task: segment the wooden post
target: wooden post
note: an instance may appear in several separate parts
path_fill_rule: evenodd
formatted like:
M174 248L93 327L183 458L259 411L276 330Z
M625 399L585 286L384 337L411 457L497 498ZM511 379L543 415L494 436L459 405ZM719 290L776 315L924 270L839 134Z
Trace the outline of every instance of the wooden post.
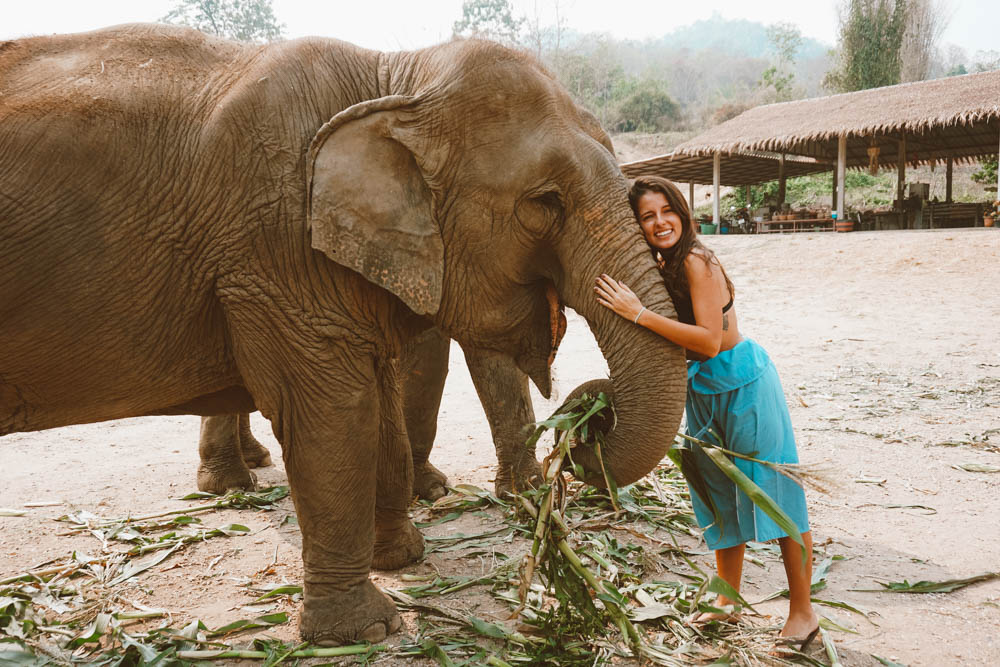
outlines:
M715 234L719 234L721 229L720 206L720 191L721 169L721 155L718 151L714 153L713 168L713 222L716 226Z
M997 189L996 194L994 200L1000 200L1000 167L997 170ZM998 164L1000 164L1000 146L998 146Z
M946 160L946 203L952 203L953 191L953 158L949 156Z
M688 200L690 211L693 220L694 217L695 203L695 184L692 180L689 184L689 196Z
M897 194L898 206L897 211L900 215L900 224L903 229L908 228L908 222L905 209L903 197L904 193L906 150L906 136L904 131L899 140L898 147L897 172Z
M838 139L837 190L837 220L848 220L845 208L846 192L846 134L841 134Z
M785 158L785 154L781 153L779 159L779 166L778 177L779 181L778 198L778 205L779 209L784 204L786 196L786 183Z
M837 210L838 177L838 172L836 168L833 170L832 181L832 188L831 205L831 209Z

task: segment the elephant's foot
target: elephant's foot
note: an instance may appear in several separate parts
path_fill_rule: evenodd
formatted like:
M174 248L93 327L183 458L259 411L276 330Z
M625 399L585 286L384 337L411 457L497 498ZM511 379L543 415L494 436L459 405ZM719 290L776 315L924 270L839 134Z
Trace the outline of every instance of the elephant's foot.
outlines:
M519 464L513 465L498 464L495 480L495 493L498 498L506 494L514 494L529 489L538 487L542 480L540 464L531 456L525 456Z
M413 491L418 498L433 501L447 494L446 487L448 483L446 475L426 460L422 463L414 463L414 474Z
M201 464L198 469L197 476L197 486L199 491L216 494L223 494L232 489L238 489L252 491L256 489L257 477L245 466L238 467L234 466L222 469L211 469Z
M346 592L319 596L311 594L307 589L300 621L300 634L305 641L321 646L337 646L365 641L373 643L382 641L389 635L398 631L402 625L402 620L391 600L374 586L369 579L362 584Z
M376 525L376 532L372 568L380 570L395 570L418 561L424 554L424 539L412 522L407 519L396 530L381 529Z
M272 465L272 461L269 450L265 447L251 435L241 434L240 438L241 452L243 460L248 468L268 467Z

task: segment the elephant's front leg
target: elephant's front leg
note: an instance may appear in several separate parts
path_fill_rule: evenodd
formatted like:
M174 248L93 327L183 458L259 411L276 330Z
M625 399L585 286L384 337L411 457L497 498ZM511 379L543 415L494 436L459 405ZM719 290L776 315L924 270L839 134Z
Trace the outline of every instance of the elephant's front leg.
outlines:
M498 463L495 480L495 491L498 496L505 493L520 491L536 485L540 479L540 466L536 460L534 448L526 445L527 433L525 427L535 421L528 384L528 379L509 356L487 350L463 349L469 370L492 432Z
M410 444L413 464L413 490L416 496L428 500L436 500L446 494L447 477L428 461L436 435L438 415L448 368L450 339L437 328L431 328L414 339L407 348L401 363L403 406L406 429Z
M252 490L256 485L256 477L250 470L242 455L239 416L235 414L202 417L201 422L199 445L200 462L197 473L197 486L200 491L219 494L233 488Z
M299 625L302 639L325 646L365 641L378 642L401 627L401 619L393 602L369 580L375 536L376 471L379 452L380 408L374 358L358 351L357 347L304 326L297 312L287 314L268 304L232 300L226 303L237 364L256 405L268 420L279 443L302 536L304 600Z
M397 569L418 560L423 554L424 547L423 538L409 518L409 508L413 495L413 471L410 447L405 427L402 403L399 364L398 360L387 360L379 364L378 374L380 418L375 520L375 541L372 565L377 569Z
M375 506L377 463L379 455L380 417L376 382L352 390L329 379L337 373L323 373L323 379L302 392L283 391L280 413L270 416L279 440L303 539L304 603L299 629L304 640L323 645L337 645L362 641L378 642L401 627L401 619L391 601L369 580L375 537Z

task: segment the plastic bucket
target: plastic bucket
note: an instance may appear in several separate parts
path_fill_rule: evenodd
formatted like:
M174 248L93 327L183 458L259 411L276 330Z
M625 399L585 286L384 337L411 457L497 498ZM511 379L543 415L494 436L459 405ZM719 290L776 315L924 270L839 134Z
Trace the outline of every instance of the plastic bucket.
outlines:
M703 235L710 235L715 234L716 230L716 225L712 223L700 223L700 233Z

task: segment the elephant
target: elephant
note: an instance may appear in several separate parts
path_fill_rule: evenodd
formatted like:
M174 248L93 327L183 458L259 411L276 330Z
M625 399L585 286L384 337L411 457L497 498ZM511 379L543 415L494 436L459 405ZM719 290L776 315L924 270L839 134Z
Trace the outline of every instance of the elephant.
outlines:
M400 567L422 557L423 539L408 517L413 471L403 412L400 359L407 343L433 325L468 348L508 357L548 397L561 308L571 307L587 321L609 366L604 384L617 414L602 451L607 472L621 485L642 477L660 461L676 434L685 400L685 358L680 348L597 304L593 280L603 272L626 282L648 308L671 316L673 305L627 202L627 184L602 128L533 56L486 41L461 39L414 51L380 52L321 37L254 46L227 41L184 28L140 24L0 42L0 435L137 416L173 414L219 415L261 410L279 444L302 537L304 595L298 632L318 645L380 640L402 627L396 607L369 579L371 567ZM599 457L583 445L573 453L584 480L601 484Z
M464 350L469 370L492 432L498 460L495 481L495 494L499 496L536 486L540 478L540 467L535 457L534 446L526 443L525 427L536 421L526 378L509 357L481 350ZM416 497L434 501L446 494L447 477L428 461L436 435L438 412L448 370L450 339L436 328L432 328L416 337L404 353L402 389L405 425L410 443L413 469L413 493ZM231 488L252 489L257 483L251 469L271 465L270 453L251 433L248 413L202 417L199 445L200 461L197 477L198 490L220 494Z

